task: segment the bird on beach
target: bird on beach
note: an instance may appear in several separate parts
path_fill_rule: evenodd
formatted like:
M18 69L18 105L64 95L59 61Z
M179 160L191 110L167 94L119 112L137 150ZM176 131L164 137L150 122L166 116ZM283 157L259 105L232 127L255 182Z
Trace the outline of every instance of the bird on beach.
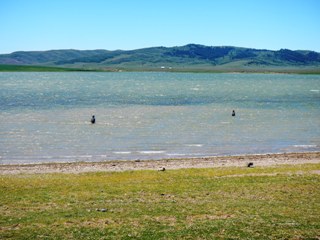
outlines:
M250 167L248 168L253 167L253 163L251 162L247 164L247 167Z

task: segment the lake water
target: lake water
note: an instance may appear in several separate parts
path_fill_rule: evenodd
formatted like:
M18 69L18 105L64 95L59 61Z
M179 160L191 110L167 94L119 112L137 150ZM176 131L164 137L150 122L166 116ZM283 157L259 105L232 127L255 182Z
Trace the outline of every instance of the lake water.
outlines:
M46 162L95 161L120 159L154 159L264 153L320 151L320 75L252 74L203 74L181 73L77 73L0 73L0 164ZM90 121L92 115L96 115L96 124L92 125ZM236 110L236 117L231 116L232 110Z

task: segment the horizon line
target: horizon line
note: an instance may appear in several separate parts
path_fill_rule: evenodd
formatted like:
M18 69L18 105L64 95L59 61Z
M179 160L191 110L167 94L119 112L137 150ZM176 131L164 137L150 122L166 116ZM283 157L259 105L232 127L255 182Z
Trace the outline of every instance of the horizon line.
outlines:
M227 47L240 48L256 50L276 51L285 50L283 49L294 51L311 51L315 52L320 53L320 50L319 52L315 50L305 49L295 49L295 50L288 48L281 48L276 50L274 49L262 48L244 47L228 45L216 45L218 46L200 44L194 43L188 43L190 44L181 45L169 46L171 47L165 46L155 46L138 48L130 49L119 49L121 48L115 49L106 49L102 48L90 49L70 48L59 48L55 49L37 50L18 50L6 53L0 53L0 55L9 55L14 53L23 52L39 52L60 51L68 50L81 51L128 51L132 51L144 49L157 48L168 48L183 47L191 45L196 45L200 46L216 48L221 47L219 48Z

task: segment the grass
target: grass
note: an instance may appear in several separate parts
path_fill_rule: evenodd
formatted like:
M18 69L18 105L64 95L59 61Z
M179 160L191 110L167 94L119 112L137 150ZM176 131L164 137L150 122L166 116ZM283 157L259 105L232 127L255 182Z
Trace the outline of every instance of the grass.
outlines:
M289 165L260 168L225 168L169 170L164 172L154 171L137 171L76 174L60 174L4 175L0 176L0 239L320 239L320 177L319 172L320 164L306 164L304 165Z
M88 65L86 66L81 65L77 65L73 68L69 67L38 66L34 65L10 65L0 64L0 72L79 72L83 71L88 72L117 72L121 71L128 72L166 72L199 73L275 73L298 74L320 74L319 68L315 67L306 68L282 67L272 67L268 68L250 67L244 68L246 67L238 66L224 67L220 66L216 67L203 65L204 66L198 66L187 65L183 67L177 66L172 68L168 68L162 69L158 67L135 65L131 67L126 66L100 67Z
M80 71L89 71L89 70L78 68L68 68L56 67L40 66L22 65L8 65L0 64L0 72L61 72Z

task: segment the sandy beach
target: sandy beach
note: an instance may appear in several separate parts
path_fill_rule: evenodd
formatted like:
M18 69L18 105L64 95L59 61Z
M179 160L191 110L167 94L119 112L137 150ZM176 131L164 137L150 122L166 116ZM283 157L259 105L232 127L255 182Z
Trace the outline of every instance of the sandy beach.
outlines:
M23 164L19 165L0 165L0 174L34 174L57 173L70 173L75 174L89 172L111 172L141 170L157 170L155 171L164 170L190 168L204 168L227 167L247 167L248 163L252 163L253 167L278 165L287 164L295 164L320 163L320 152L310 152L306 153L288 153L274 154L252 155L231 156L213 157L198 158L176 159L149 160L121 161L86 162L60 163Z

